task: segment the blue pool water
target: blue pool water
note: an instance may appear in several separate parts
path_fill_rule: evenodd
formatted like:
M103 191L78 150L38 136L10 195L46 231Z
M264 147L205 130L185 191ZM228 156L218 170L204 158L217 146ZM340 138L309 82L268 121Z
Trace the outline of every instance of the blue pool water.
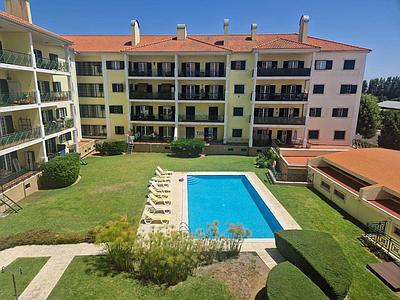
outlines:
M200 175L198 176L188 176L187 182L188 188L188 215L189 227L193 233L198 229L207 230L206 225L218 220L220 233L225 233L229 228L228 224L241 224L252 232L250 238L273 238L275 231L283 229L252 185L244 175Z

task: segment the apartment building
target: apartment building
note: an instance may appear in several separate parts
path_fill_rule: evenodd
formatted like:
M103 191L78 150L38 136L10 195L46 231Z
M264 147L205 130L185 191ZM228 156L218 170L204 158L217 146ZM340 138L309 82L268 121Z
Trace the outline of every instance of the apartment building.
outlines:
M74 80L75 76L72 55L71 42L65 38L32 24L29 1L15 1L8 0L6 4L6 12L0 11L0 180L2 188L7 188L8 183L31 177L40 164L61 153L78 150L76 146L79 139L80 122L75 116L75 108L78 102ZM23 186L20 195L29 194L36 183L30 183Z
M131 21L131 35L69 35L63 37L74 42L82 131L82 136L96 138L121 138L127 135L134 135L138 141L149 143L167 141L178 138L200 138L216 145L245 145L251 148L264 147L274 141L284 145L350 145L355 134L363 76L368 49L308 36L309 17L303 16L300 21L298 33L284 34L257 34L257 24L252 24L249 34L229 34L229 20L224 20L223 34L209 35L189 35L185 24L178 24L175 35L141 35L139 21Z

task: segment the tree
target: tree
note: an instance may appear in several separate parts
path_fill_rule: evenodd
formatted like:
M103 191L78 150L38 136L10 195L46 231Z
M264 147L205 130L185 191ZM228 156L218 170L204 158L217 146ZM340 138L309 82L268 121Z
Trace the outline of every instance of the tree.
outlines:
M388 148L391 149L400 150L400 111L392 110L387 110L382 113L383 117L383 126L381 130L381 134L378 139L378 143L380 147Z
M380 102L386 100L391 100L395 98L400 98L400 76L394 76L396 77L380 78L370 79L368 86L364 80L363 85L363 92L366 93L371 94L378 97Z
M374 137L379 127L381 122L380 111L377 101L378 101L377 97L369 94L362 94L361 98L360 107L357 126L357 133L361 134L365 138L370 138Z

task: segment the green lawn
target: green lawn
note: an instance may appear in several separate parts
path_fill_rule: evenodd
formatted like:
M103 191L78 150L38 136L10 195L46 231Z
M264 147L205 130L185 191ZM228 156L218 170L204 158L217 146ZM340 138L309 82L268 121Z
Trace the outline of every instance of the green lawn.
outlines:
M0 299L5 300L11 300L15 298L14 288L12 278L12 274L14 274L16 283L17 289L18 294L21 295L24 290L44 265L48 259L47 257L42 257L38 258L19 258L9 265L4 271L5 272L0 272Z
M362 247L358 239L363 231L347 217L324 201L321 197L306 187L271 185L266 181L265 170L256 169L253 164L255 158L242 156L213 156L191 159L174 158L164 154L154 154L136 153L132 155L88 158L88 165L82 168L81 174L82 178L78 185L55 191L40 191L22 202L23 210L19 213L0 220L0 237L26 231L30 229L49 229L54 231L73 232L86 231L113 218L125 213L134 218L139 219L145 200L147 182L152 175L156 166L160 165L164 168L180 171L254 171L266 184L278 199L303 228L325 231L331 233L342 247L353 268L354 277L351 293L351 299L395 299L394 294L372 274L365 267L367 263L377 261L375 257ZM119 291L117 286L114 291Z
M183 283L167 290L151 285L144 285L124 274L103 274L101 266L103 262L101 257L76 257L63 276L49 297L48 300L69 299L73 300L98 299L149 299L172 300L176 299L189 300L199 299L210 300L214 299L222 300L235 299L230 294L225 285L211 278L199 277L191 277Z

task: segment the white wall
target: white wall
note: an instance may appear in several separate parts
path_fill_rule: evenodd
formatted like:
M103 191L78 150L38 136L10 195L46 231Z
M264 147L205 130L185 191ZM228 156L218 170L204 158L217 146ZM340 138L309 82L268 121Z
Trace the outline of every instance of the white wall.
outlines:
M350 145L355 136L356 127L363 80L367 52L352 52L319 52L315 54L315 60L333 60L333 65L332 70L315 70L314 64L312 67L307 116L309 116L309 109L312 107L322 107L322 114L320 118L307 117L306 124L308 139L308 130L319 130L319 140L310 140L310 143L317 144L344 145ZM340 86L343 84L357 84L357 94L340 94ZM332 108L349 108L348 114L348 118L332 118ZM343 65L345 59L355 59L355 70L343 70ZM334 130L346 130L345 140L333 140ZM324 94L312 94L314 84L325 84Z

